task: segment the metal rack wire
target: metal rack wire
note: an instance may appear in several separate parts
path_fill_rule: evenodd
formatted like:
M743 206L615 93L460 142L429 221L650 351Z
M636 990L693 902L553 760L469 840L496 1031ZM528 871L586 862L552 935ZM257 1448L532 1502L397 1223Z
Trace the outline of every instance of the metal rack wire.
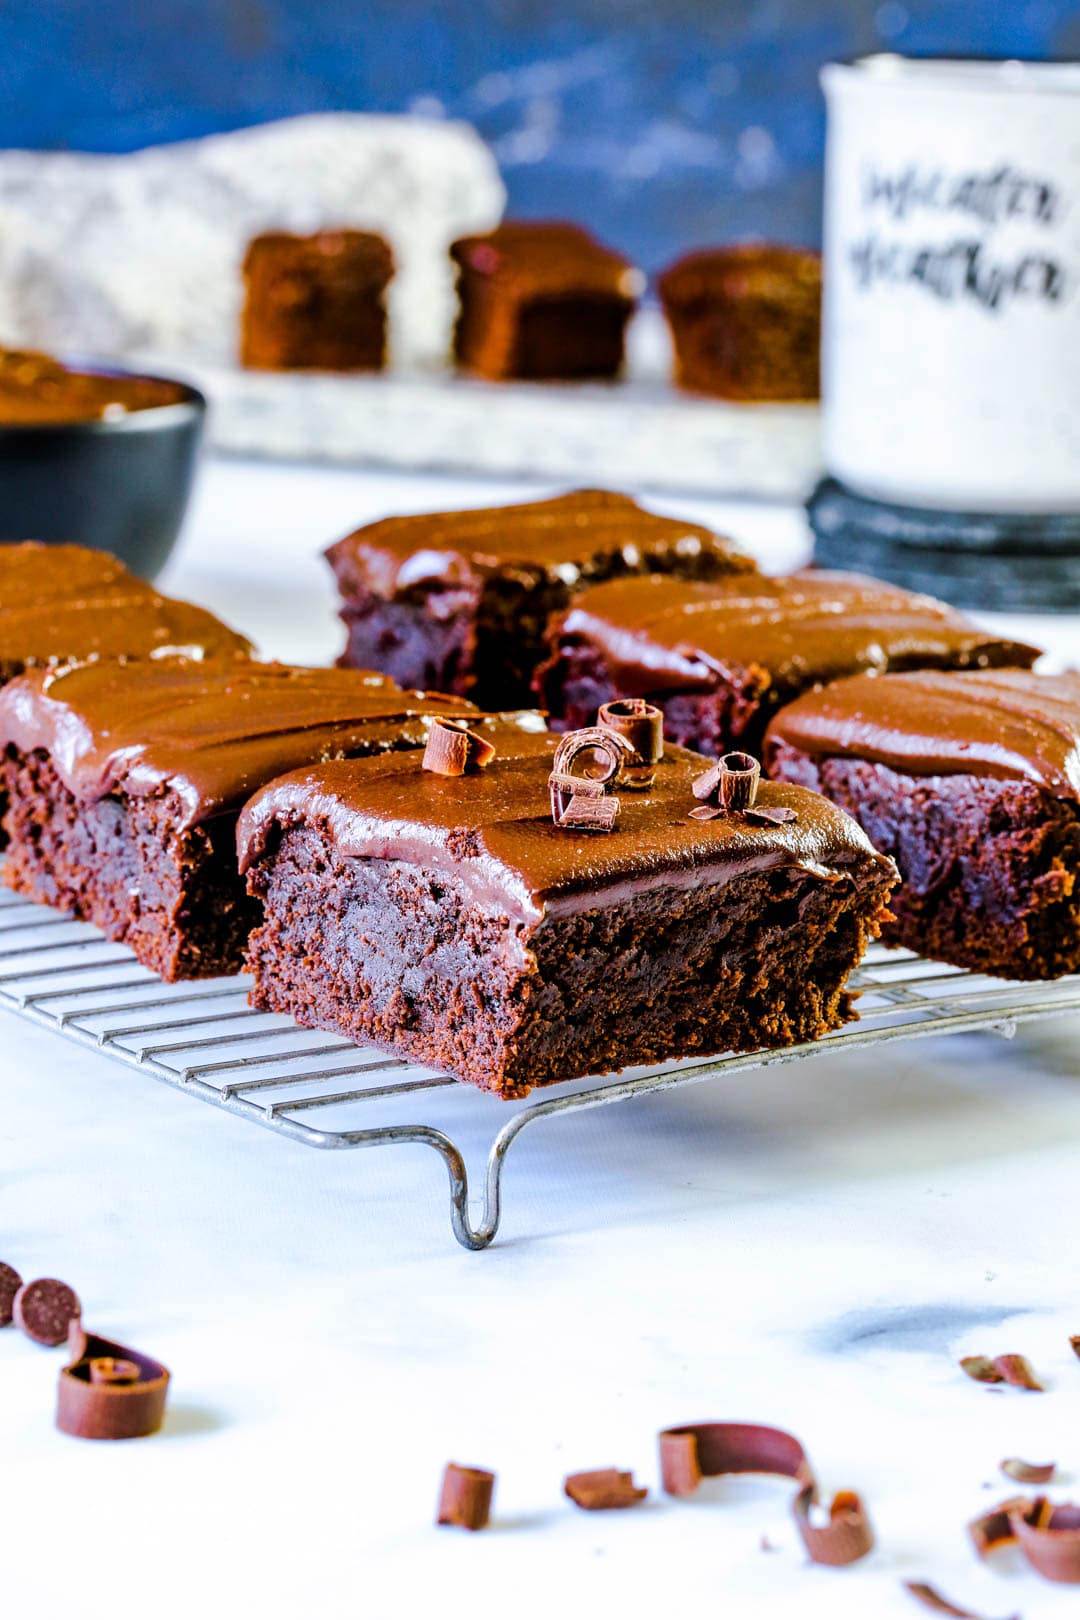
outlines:
M1022 1022L1080 1010L1080 976L1036 984L1009 983L931 963L904 952L873 948L852 979L860 994L860 1020L818 1042L775 1051L693 1060L552 1088L525 1105L507 1105L445 1076L326 1033L303 1029L282 1015L256 1012L247 1006L245 977L166 985L89 926L0 890L0 1005L230 1113L309 1147L339 1149L410 1143L434 1148L448 1169L453 1234L467 1250L484 1249L497 1234L502 1209L502 1173L508 1152L525 1127L536 1121L770 1065L802 1061L829 1051L861 1049L885 1041L985 1030L1009 1037ZM465 1156L451 1135L424 1120L436 1097L450 1094L471 1111L497 1116L499 1124L488 1149L479 1213L472 1215Z

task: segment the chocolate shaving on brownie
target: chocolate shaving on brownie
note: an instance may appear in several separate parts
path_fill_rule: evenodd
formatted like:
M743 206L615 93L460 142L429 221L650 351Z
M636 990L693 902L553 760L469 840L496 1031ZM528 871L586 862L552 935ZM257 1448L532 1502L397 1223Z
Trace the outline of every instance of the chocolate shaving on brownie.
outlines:
M1008 1499L969 1524L969 1533L977 1553L981 1558L1014 1540L1032 1568L1049 1581L1060 1584L1080 1584L1080 1506L1071 1503L1055 1504L1041 1497Z
M77 1295L68 1285L56 1279L42 1278L24 1284L14 1298L12 1308L14 1322L26 1335L39 1344L54 1347L66 1342L71 1324L78 1321L81 1314L81 1306Z
M744 810L744 814L747 819L755 822L773 825L789 824L798 820L798 813L792 808L784 806L753 805Z
M78 1322L72 1324L69 1342L71 1361L60 1373L55 1424L62 1432L78 1438L97 1440L122 1440L147 1436L159 1430L164 1418L170 1375L165 1366L142 1353L86 1332Z
M620 810L620 801L617 797L574 794L555 818L557 827L577 830L609 832L613 829Z
M466 723L433 718L422 760L423 769L445 776L458 777L485 767L495 755L495 747L490 740L469 729Z
M942 1595L935 1587L925 1582L907 1582L903 1583L905 1590L925 1607L936 1613L953 1617L953 1620L985 1620L985 1617L969 1609L957 1606ZM1008 1620L1019 1620L1019 1616L1013 1615Z
M474 1531L484 1529L488 1523L495 1482L494 1473L449 1462L444 1471L437 1512L436 1524L451 1525Z
M22 1286L22 1279L16 1269L0 1261L0 1327L5 1327L13 1321L13 1302Z
M635 1506L647 1497L647 1489L635 1486L632 1472L609 1468L582 1472L567 1476L564 1481L564 1492L577 1506L587 1511L617 1510Z
M703 822L709 822L716 819L725 814L720 808L710 805L699 805L688 812L688 819Z
M1034 1484L1043 1484L1052 1480L1057 1464L1053 1462L1045 1464L1033 1464L1018 1458L1007 1458L1002 1460L999 1466L1005 1475L1021 1483Z
M624 736L634 750L635 760L626 766L623 774L626 785L633 789L644 790L652 786L655 779L655 767L663 757L663 713L658 707L640 698L615 699L599 707L597 720L600 726Z
M959 1364L966 1375L975 1381L990 1384L1005 1383L1013 1387L1032 1391L1043 1392L1045 1387L1037 1377L1028 1359L1018 1354L1003 1354L993 1358L977 1355L962 1358Z
M754 806L760 778L760 764L753 756L742 752L730 752L721 757L705 772L695 779L691 790L696 798L716 805L724 811L745 811Z
M792 1512L808 1555L814 1562L835 1567L850 1564L865 1555L873 1547L873 1534L859 1496L846 1490L834 1496L827 1525L813 1524L810 1515L818 1500L817 1484L802 1444L788 1432L766 1426L729 1423L707 1423L681 1426L661 1432L659 1439L662 1482L667 1493L680 1496L691 1494L705 1477L739 1473L764 1473L794 1479L800 1488L792 1503Z

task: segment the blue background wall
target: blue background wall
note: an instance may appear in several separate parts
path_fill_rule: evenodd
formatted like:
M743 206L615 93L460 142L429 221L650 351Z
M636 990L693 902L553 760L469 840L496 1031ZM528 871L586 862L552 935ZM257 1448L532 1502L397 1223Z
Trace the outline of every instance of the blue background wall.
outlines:
M1070 0L644 0L239 0L4 0L0 5L0 145L121 150L295 113L331 109L412 110L468 118L494 146L517 214L579 216L652 269L681 246L749 233L810 242L817 239L823 118L816 75L823 60L884 47L908 52L1080 56L1080 5Z

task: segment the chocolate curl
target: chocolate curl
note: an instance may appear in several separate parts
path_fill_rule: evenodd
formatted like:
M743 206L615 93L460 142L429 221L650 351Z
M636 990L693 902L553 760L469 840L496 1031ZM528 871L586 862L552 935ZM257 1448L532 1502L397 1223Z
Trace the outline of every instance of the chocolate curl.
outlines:
M874 1537L858 1495L848 1491L837 1493L831 1506L828 1525L814 1525L810 1513L817 1500L817 1485L806 1453L798 1440L785 1431L765 1426L727 1423L706 1423L682 1426L664 1431L659 1436L661 1473L664 1490L675 1496L690 1495L705 1477L744 1473L765 1473L793 1479L801 1486L791 1508L809 1558L816 1563L837 1567L854 1562L872 1549Z
M1009 1514L1010 1527L1025 1557L1034 1570L1049 1581L1059 1584L1080 1584L1080 1506L1070 1503L1054 1505L1041 1496L1024 1509L1015 1508Z
M1006 1383L1013 1387L1038 1392L1044 1392L1045 1387L1037 1377L1029 1361L1024 1356L1009 1353L992 1358L978 1355L962 1358L959 1364L967 1376L978 1382L993 1384Z
M718 759L709 769L694 780L691 790L697 799L714 804L724 811L745 811L754 806L760 779L760 763L745 752L731 752Z
M556 750L548 780L553 822L559 827L591 831L611 831L621 806L617 798L605 798L607 788L622 780L625 770L637 758L630 744L620 733L593 726L565 734ZM588 758L588 768L582 771L574 770Z
M164 1418L170 1374L163 1365L139 1352L86 1332L79 1323L73 1323L69 1341L72 1362L60 1371L55 1425L63 1432L74 1437L95 1440L121 1440L147 1436L159 1430Z
M1010 1515L1015 1511L1022 1511L1029 1506L1031 1498L1017 1497L1004 1501L969 1523L968 1532L977 1556L983 1558L1015 1539L1010 1521Z
M632 1472L609 1468L570 1475L564 1479L564 1492L577 1506L587 1511L620 1510L635 1506L647 1497L647 1489L635 1487Z
M1019 1458L1005 1458L999 1465L1002 1472L1008 1477L1022 1483L1033 1484L1044 1484L1052 1480L1057 1464L1053 1462L1047 1464L1039 1465L1029 1463Z
M798 821L798 812L791 807L781 806L753 805L744 811L746 818L754 822L773 825L782 825Z
M472 1531L482 1530L488 1525L495 1482L495 1473L450 1462L445 1467L441 1487L436 1522L440 1525L452 1525Z
M955 1620L986 1620L974 1611L954 1605L929 1583L921 1582L903 1582L905 1590L925 1607L933 1612L951 1617ZM1012 1615L1008 1620L1019 1620L1018 1615Z
M1075 1356L1080 1357L1080 1334L1070 1336L1070 1346Z
M632 789L645 790L652 786L655 779L655 767L662 758L664 743L662 710L640 698L615 699L601 706L598 713L598 725L625 737L633 749L635 760L626 766L623 774L626 785Z
M605 794L604 783L592 779L575 776L553 770L548 777L552 816L557 826L571 801L575 797L601 800Z
M585 831L608 832L612 830L619 814L620 800L613 796L602 796L596 797L574 794L556 819L556 825L561 828Z
M6 1263L0 1262L0 1328L7 1326L13 1321L13 1307L15 1299L23 1285L23 1280L18 1272Z
M496 751L490 740L469 729L464 722L436 718L432 721L422 760L423 769L448 777L459 777L469 772L484 768L494 756Z

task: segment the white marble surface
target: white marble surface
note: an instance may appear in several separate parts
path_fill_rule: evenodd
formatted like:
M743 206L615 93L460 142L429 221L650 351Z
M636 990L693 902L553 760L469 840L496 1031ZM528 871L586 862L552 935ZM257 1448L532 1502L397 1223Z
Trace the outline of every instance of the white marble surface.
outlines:
M966 1545L964 1521L1014 1488L995 1469L1007 1454L1061 1461L1060 1498L1080 1493L1080 1371L1066 1340L1080 1325L1075 1272L1080 1095L1076 1020L1027 1030L1011 1042L976 1036L827 1059L540 1125L509 1161L505 1231L495 1250L468 1256L450 1241L444 1170L420 1149L322 1156L284 1143L4 1016L0 1049L0 1253L28 1274L58 1273L80 1287L91 1325L163 1357L175 1371L172 1413L163 1437L111 1449L62 1438L50 1425L58 1357L9 1332L0 1337L5 1612L111 1620L128 1613L338 1617L477 1613L650 1616L682 1611L815 1620L901 1620L919 1613L899 1582L924 1577L987 1615L1053 1620L1076 1614L1076 1591L1047 1587L1010 1557L982 1568ZM494 499L517 488L234 465L210 466L168 586L196 594L285 656L318 658L337 648L330 590L314 557L324 541L380 511ZM759 1479L724 1483L681 1506L658 1497L632 1515L584 1516L559 1495L565 1471L619 1463L656 1487L655 1433L664 1424L708 1417L787 1424L804 1440L825 1487L863 1490L879 1536L875 1554L846 1572L808 1568L788 1515L789 1485ZM478 1538L430 1526L440 1468L449 1456L497 1469L496 1527ZM805 539L794 512L696 504L780 566L795 560ZM972 1350L1026 1352L1051 1385L1046 1395L991 1391L963 1379L955 1357ZM1050 623L1061 656L1076 646L1076 621Z

